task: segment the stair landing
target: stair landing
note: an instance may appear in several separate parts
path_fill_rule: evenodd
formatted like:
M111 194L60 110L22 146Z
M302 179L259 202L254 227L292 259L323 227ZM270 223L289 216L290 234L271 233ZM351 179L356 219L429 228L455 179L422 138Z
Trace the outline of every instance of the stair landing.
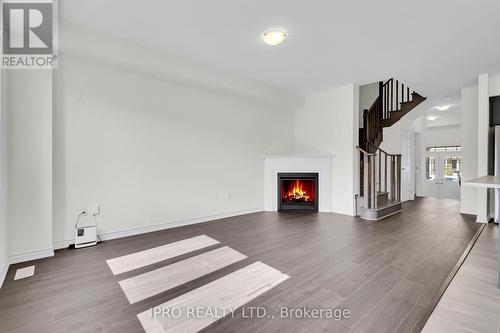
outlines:
M363 197L358 197L358 211L357 209L358 214L362 219L372 221L377 221L394 214L396 214L402 211L402 203L399 201L383 200L379 200L376 209L367 209L362 206Z

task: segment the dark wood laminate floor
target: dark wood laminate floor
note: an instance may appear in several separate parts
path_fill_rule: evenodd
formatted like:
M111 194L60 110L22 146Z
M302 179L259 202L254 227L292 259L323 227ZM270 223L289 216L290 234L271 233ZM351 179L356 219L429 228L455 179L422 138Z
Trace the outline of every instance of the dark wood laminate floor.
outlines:
M246 306L262 306L275 314L281 306L298 307L333 307L350 308L351 318L340 321L331 320L247 319L238 311L233 318L222 319L204 330L210 332L404 332L423 325L422 318L436 292L448 275L479 227L472 218L458 214L459 202L426 198L405 204L403 212L379 222L365 222L356 218L326 213L308 215L296 214L257 213L105 242L94 248L57 251L55 257L31 262L37 267L35 277L13 281L15 270L28 264L10 266L4 286L0 291L0 332L143 332L135 315L256 261L261 261L290 275L289 279L252 301ZM247 255L247 259L149 299L130 306L117 281L226 245ZM206 234L220 241L218 245L114 277L104 260L202 234Z

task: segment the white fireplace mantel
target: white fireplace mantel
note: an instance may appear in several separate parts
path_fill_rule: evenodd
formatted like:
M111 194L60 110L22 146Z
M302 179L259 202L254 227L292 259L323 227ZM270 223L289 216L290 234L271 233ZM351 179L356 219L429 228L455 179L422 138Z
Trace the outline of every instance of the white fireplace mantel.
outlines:
M278 207L277 197L278 199L278 180L277 175L281 172L298 172L319 173L319 212L332 212L332 160L334 156L298 156L294 155L290 156L282 155L284 156L266 156L265 161L264 185L265 193L265 211L277 211Z

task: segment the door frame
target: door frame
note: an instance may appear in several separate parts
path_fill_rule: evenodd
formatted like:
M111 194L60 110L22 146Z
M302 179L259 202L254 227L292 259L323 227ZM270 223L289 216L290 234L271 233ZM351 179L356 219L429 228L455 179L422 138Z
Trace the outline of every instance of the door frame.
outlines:
M415 177L414 173L415 161L415 141L414 139L415 133L412 129L402 128L401 131L401 201L403 202L415 199ZM409 185L404 181L403 172L409 171L408 181L409 179ZM409 158L408 170L404 170L404 160ZM409 146L410 151L405 150L405 145ZM410 143L404 142L409 139Z
M427 180L427 174L424 178L426 196L430 197L439 198L448 198L449 196L443 195L444 186L445 184L444 167L444 162L445 158L450 157L459 157L461 160L463 157L462 151L452 151L434 152L430 152L426 150L424 156L424 161L425 171L427 168L427 159L431 157L435 159L435 178L432 180ZM451 199L460 200L460 187L459 182L457 182L458 192L458 198L449 198Z
M414 195L417 196L422 195L423 191L422 187L423 181L422 165L424 165L423 161L423 157L422 150L423 150L422 143L422 133L416 132L414 134L414 168L413 166L414 174Z

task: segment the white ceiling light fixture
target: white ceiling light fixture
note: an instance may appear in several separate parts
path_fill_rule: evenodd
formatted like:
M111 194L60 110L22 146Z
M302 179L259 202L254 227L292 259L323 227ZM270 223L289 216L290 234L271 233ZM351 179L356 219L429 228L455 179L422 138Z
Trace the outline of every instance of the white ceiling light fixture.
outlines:
M431 115L429 116L427 116L426 119L430 121L433 121L437 119L438 117L439 116Z
M264 42L268 44L268 45L275 46L281 45L285 40L287 36L287 32L283 30L278 29L275 29L264 32L261 36Z
M448 110L451 106L450 104L446 104L442 105L435 107L440 111L444 111Z

